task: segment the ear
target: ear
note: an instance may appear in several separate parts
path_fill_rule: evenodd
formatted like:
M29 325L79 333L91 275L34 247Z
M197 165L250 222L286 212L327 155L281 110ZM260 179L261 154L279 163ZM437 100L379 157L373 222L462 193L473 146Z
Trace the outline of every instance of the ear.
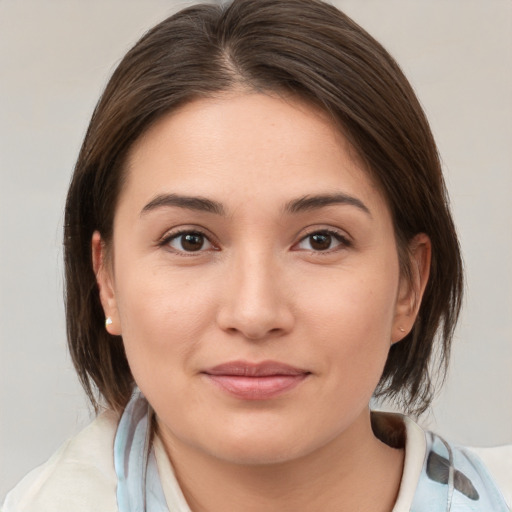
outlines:
M431 242L429 237L423 233L418 234L410 241L408 249L410 270L410 277L403 275L400 278L399 289L397 299L391 339L391 343L395 343L403 339L412 330L419 311L424 291L429 278L431 258Z
M105 314L105 318L109 318L113 321L104 327L112 335L121 335L121 328L116 299L115 289L113 284L112 269L111 264L107 261L105 244L99 232L94 231L91 244L92 248L92 255L93 269L96 276L96 280L98 285L101 303Z

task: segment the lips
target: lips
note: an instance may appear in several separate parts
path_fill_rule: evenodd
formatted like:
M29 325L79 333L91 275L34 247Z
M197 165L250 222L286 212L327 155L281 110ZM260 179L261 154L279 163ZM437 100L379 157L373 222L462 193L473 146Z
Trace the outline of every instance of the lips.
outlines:
M293 389L310 375L309 371L278 362L272 361L266 361L259 363L251 363L244 361L233 361L213 367L202 372L207 377L209 381L228 394L244 400L265 400L277 397Z

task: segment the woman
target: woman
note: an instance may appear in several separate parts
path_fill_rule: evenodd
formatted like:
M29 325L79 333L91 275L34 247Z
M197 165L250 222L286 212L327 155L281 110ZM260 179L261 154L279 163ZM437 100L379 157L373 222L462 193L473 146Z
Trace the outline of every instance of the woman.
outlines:
M9 495L3 510L207 510L395 510L508 510L490 473L475 455L422 430L406 417L369 412L371 396L395 398L411 416L427 410L433 391L430 366L437 350L441 367L447 360L462 295L462 266L434 141L417 99L394 61L377 42L336 9L314 0L237 0L227 7L196 5L155 26L123 59L98 103L80 154L66 204L65 234L68 338L75 366L93 405L109 409Z

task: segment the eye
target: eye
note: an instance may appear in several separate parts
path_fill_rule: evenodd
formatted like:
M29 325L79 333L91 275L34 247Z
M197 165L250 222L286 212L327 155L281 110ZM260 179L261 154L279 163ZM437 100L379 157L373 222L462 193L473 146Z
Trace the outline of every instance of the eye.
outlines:
M348 247L350 244L346 238L337 232L327 230L323 230L308 234L297 244L297 248L299 249L311 251L327 251L339 248L340 247Z
M172 235L165 240L165 244L169 246L177 252L196 252L213 249L213 245L203 233L196 231L183 231L185 232L176 233Z

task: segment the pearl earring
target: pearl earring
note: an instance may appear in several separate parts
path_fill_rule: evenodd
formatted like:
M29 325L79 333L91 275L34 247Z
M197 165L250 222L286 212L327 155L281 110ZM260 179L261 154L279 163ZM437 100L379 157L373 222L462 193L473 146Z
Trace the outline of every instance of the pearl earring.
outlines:
M399 329L401 332L405 332L405 329L401 327L399 327Z
M112 324L113 322L111 317L107 317L105 321L105 326L106 328Z

